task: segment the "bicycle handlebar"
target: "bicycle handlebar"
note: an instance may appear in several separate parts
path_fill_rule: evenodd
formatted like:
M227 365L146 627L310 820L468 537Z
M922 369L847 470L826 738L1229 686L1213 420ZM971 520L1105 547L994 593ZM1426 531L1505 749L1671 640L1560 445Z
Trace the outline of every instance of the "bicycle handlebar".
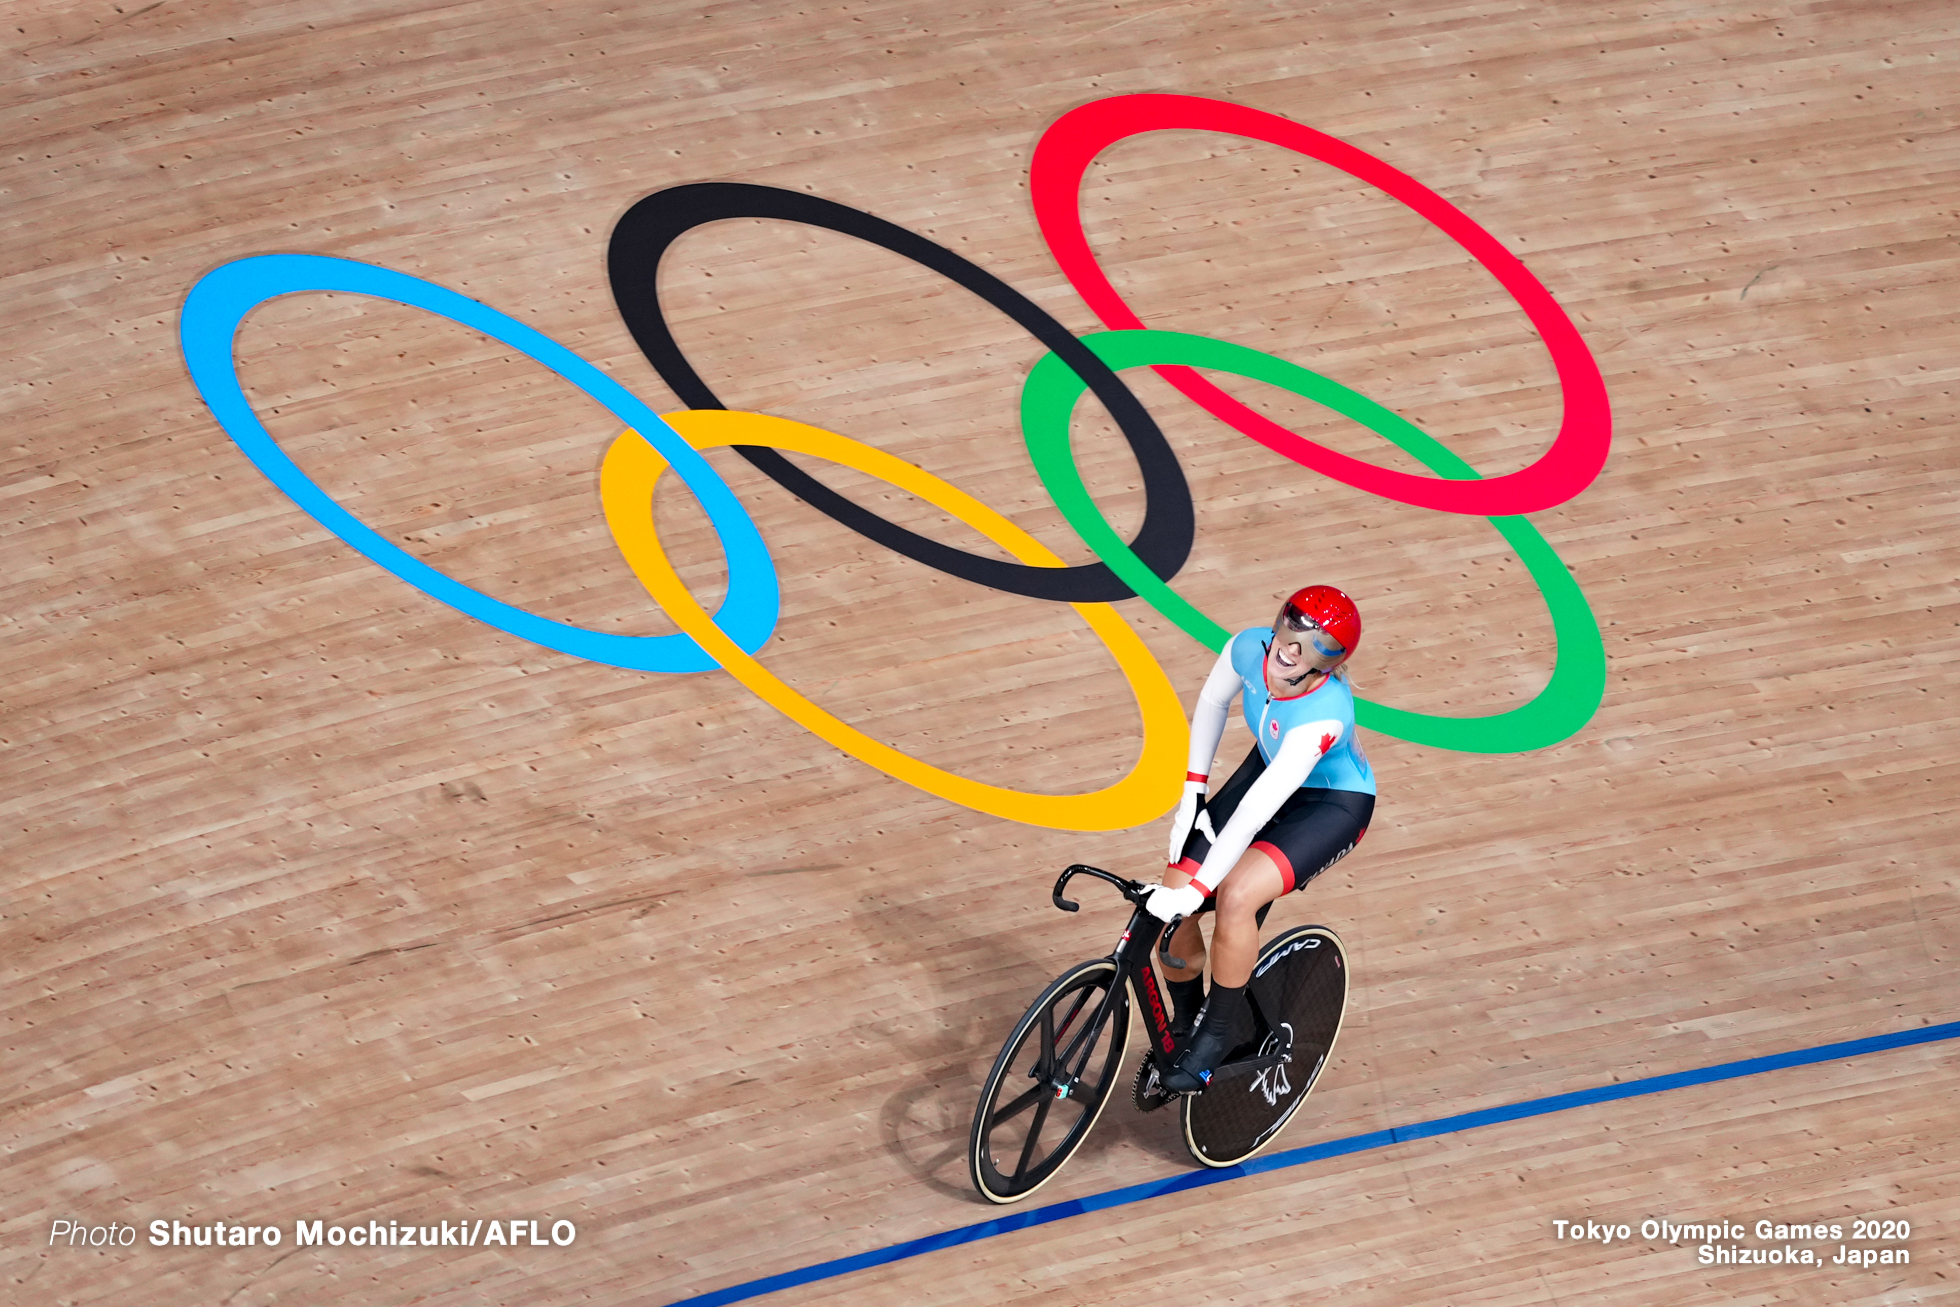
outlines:
M1051 899L1056 907L1067 912L1077 912L1080 905L1063 897L1063 891L1070 879L1079 874L1086 874L1109 883L1133 903L1141 902L1141 896L1149 887L1139 882L1127 880L1101 869L1083 864L1072 864L1062 872L1052 890Z
M1072 864L1061 873L1051 892L1051 899L1056 907L1067 912L1078 912L1080 905L1063 897L1063 890L1071 879L1078 875L1089 875L1109 883L1134 904L1142 906L1145 895L1154 887L1141 882L1125 879L1098 868L1084 864ZM1170 941L1185 917L1179 914L1164 926L1158 948L1159 956L1168 967L1178 970L1186 970L1186 962L1169 954Z

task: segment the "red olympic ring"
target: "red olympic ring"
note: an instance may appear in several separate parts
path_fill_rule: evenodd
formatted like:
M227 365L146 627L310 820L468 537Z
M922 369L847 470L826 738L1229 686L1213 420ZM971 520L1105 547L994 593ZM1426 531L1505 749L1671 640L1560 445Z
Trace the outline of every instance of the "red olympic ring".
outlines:
M1537 279L1489 233L1436 193L1399 170L1332 136L1274 115L1221 101L1183 95L1139 94L1101 100L1071 110L1050 126L1038 143L1031 164L1030 185L1037 222L1059 264L1078 292L1111 330L1140 329L1144 325L1115 290L1090 249L1080 216L1080 188L1089 162L1108 145L1146 131L1174 129L1206 130L1265 142L1325 162L1386 192L1434 224L1494 276L1522 308L1552 355L1564 403L1563 421L1553 444L1537 461L1514 473L1483 480L1445 480L1389 470L1339 453L1304 438L1247 407L1185 365L1161 365L1154 370L1213 415L1281 455L1359 490L1416 507L1476 516L1521 515L1558 505L1585 489L1603 466L1610 446L1611 416L1604 383L1592 354L1565 312Z

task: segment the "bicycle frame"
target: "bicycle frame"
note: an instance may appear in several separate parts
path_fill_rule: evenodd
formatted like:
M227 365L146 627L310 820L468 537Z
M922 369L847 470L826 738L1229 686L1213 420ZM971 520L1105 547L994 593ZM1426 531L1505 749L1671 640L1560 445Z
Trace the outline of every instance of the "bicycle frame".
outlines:
M1314 975L1302 975L1296 987L1281 960L1333 937L1321 927L1297 927L1262 951L1246 987L1253 1027L1242 1032L1234 1020L1235 1052L1202 1078L1209 1088L1186 1094L1163 1089L1183 1048L1172 1027L1172 1009L1149 955L1157 947L1168 975L1187 968L1169 954L1169 941L1184 918L1161 923L1145 907L1154 886L1125 879L1095 867L1074 863L1056 879L1051 897L1058 910L1079 911L1063 894L1077 875L1103 880L1129 900L1133 910L1111 954L1072 965L1045 988L1009 1033L984 1082L968 1139L968 1169L976 1188L988 1201L1017 1202L1041 1187L1072 1156L1114 1095L1121 1062L1128 1053L1130 1003L1140 1008L1150 1047L1130 1086L1135 1106L1147 1113L1181 1098L1185 1141L1198 1163L1216 1167L1233 1166L1256 1151L1292 1116L1337 1037L1340 1010L1315 997L1318 1008L1293 1010ZM1266 1073L1294 1060L1294 1027L1288 1016L1304 1019L1318 1057L1298 1096L1282 1072ZM1081 1110L1056 1122L1056 1133L1047 1131L1049 1112L1065 1101Z
M1050 895L1055 907L1073 913L1081 906L1062 897L1069 880L1078 875L1088 875L1111 884L1134 905L1132 917L1109 957L1116 967L1116 977L1089 1024L1069 1047L1071 1055L1086 1037L1091 1048L1106 1023L1116 995L1126 983L1140 1008L1148 1034L1151 1054L1162 1074L1169 1074L1180 1048L1172 1031L1169 1007L1149 957L1154 945L1168 966L1182 967L1182 963L1169 954L1169 943L1184 917L1162 924L1144 908L1144 899L1154 886L1120 877L1096 867L1073 863L1061 873ZM1239 1070L1255 1071L1291 1060L1290 1039L1279 1051L1265 1056L1237 1059L1225 1065ZM1266 967L1260 967L1248 985L1247 995L1256 1015L1273 1009L1263 1000ZM1066 1057L1057 1061L1066 1067Z
M1063 870L1050 895L1055 906L1067 912L1079 911L1080 905L1063 898L1063 891L1073 877L1085 874L1109 883L1134 905L1133 914L1109 957L1117 968L1114 982L1085 1031L1093 1040L1107 1021L1116 995L1127 984L1142 1014L1152 1054L1167 1073L1177 1048L1168 1006L1149 957L1161 934L1167 938L1170 929L1149 914L1142 901L1153 886L1126 879L1085 864L1074 864Z

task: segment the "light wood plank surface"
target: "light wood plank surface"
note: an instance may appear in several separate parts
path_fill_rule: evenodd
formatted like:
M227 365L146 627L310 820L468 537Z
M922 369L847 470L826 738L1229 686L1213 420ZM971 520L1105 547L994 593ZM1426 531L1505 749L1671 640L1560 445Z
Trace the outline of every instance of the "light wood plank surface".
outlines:
M0 1280L14 1303L658 1303L987 1218L961 1160L974 1093L1007 1025L1046 979L1115 935L1110 903L1055 913L1046 885L1071 860L1151 875L1164 826L1076 836L975 815L847 759L721 675L651 676L553 654L464 617L385 574L313 522L248 463L195 394L177 347L178 306L199 275L235 257L288 250L362 259L449 285L548 333L663 410L678 406L620 323L604 275L607 233L642 194L684 181L736 180L810 191L906 225L974 259L1079 333L1099 329L1044 247L1026 193L1033 142L1067 109L1107 95L1156 90L1226 98L1334 133L1416 176L1497 235L1566 306L1601 364L1616 413L1613 458L1583 496L1533 517L1589 595L1610 660L1603 707L1570 741L1516 757L1457 754L1369 734L1383 801L1363 849L1274 915L1338 928L1354 955L1354 1002L1336 1061L1283 1141L1297 1145L1585 1087L1956 1019L1960 540L1953 427L1960 42L1951 5L1903 4L1118 4L236 3L94 6L19 0L5 23L0 171L5 529L0 1041ZM990 1240L764 1300L1097 1303L1171 1291L1204 1302L1952 1302L1960 1188L1954 1045L1941 1043L1404 1144ZM1490 476L1534 460L1562 414L1553 368L1521 311L1448 240L1380 192L1274 147L1181 131L1124 141L1091 167L1082 204L1096 252L1148 325L1241 340L1324 372L1411 418ZM604 528L597 469L618 422L518 352L412 309L343 295L273 301L239 335L240 374L273 435L346 506L434 567L552 618L635 635L670 632ZM918 463L1007 514L1071 562L1093 561L1033 475L1015 423L1019 383L1042 352L1015 324L921 269L840 235L738 220L684 236L661 287L686 349L728 404L820 424ZM1106 785L1137 756L1138 716L1116 664L1068 607L986 591L885 552L714 450L783 572L783 620L762 658L792 684L871 735L974 779L1056 794ZM1286 463L1137 371L1128 374L1190 477L1199 535L1177 589L1229 627L1258 624L1299 583L1340 583L1364 610L1359 689L1397 707L1469 715L1525 703L1551 673L1552 626L1529 578L1489 524L1384 502ZM1557 1242L1553 1219L1912 1220L1912 1265L1850 1271L1698 1266L1691 1248ZM573 1219L572 1248L295 1250L291 1222L468 1218ZM1081 1196L1187 1169L1173 1122L1116 1107L1042 1201ZM49 1248L53 1220L280 1223L279 1249ZM1120 531L1141 519L1137 474L1112 421L1086 404L1074 429L1086 481ZM1344 452L1414 472L1416 462L1306 402L1223 378L1247 403ZM682 574L712 610L727 582L707 518L672 484L658 510ZM999 557L975 532L865 476L809 464L832 484L915 530ZM1135 599L1119 605L1190 703L1211 655Z

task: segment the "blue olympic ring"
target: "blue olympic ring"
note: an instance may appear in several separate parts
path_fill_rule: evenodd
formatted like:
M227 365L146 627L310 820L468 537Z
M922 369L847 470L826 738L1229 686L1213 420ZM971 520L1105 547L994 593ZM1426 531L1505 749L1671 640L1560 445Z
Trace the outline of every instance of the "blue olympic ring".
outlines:
M771 636L780 615L779 574L752 519L723 480L695 450L640 400L583 359L530 327L466 296L401 272L327 256L285 254L250 257L221 266L200 279L185 301L180 328L181 345L192 379L219 423L263 473L321 524L379 565L435 598L505 632L567 654L623 668L668 673L708 671L720 665L684 633L653 637L604 633L542 617L487 596L416 559L346 511L304 473L269 435L242 391L233 351L234 336L246 313L276 295L330 290L376 296L430 312L512 346L565 379L649 442L695 494L715 530L728 565L729 589L714 622L747 653L756 653Z

